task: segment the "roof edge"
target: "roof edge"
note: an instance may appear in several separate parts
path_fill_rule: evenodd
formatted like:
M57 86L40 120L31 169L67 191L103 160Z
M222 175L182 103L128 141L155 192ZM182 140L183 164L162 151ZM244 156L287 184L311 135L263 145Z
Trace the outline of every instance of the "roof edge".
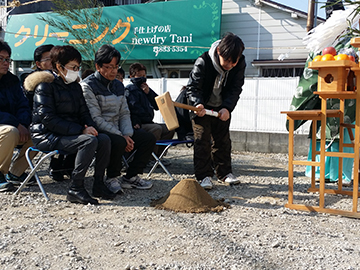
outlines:
M303 18L307 18L308 13L306 12L301 11L276 2L275 1L267 0L255 0L255 2L264 4L278 9L289 13L291 14L294 13ZM317 16L317 20L324 22L327 20L323 18Z

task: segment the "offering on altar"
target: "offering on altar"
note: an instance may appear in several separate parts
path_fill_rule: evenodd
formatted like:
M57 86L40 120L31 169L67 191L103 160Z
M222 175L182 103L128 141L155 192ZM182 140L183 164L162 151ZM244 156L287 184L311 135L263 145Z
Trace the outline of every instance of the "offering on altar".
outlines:
M335 91L337 92L346 91L347 80L349 73L351 67L357 67L358 65L354 61L350 60L338 60L334 61L320 61L310 62L308 67L314 69L318 70L318 87L317 89L319 92L324 91Z

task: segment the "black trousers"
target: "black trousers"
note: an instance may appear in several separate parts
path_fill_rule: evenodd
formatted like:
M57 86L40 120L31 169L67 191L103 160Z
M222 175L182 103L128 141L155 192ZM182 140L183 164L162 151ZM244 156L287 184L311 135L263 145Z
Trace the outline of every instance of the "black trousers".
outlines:
M231 142L229 129L230 123L230 119L226 121L223 121L215 117L206 115L203 117L196 116L192 121L194 133L194 166L196 179L201 180L207 177L212 177L215 172L218 179L223 179L227 174L232 172L231 159Z
M102 181L105 174L105 170L108 165L110 157L110 138L105 134L99 133L97 137L90 135L83 134L79 135L71 136L64 136L60 139L56 145L55 149L42 149L45 150L59 150L64 151L69 154L76 154L75 163L74 169L72 173L72 180L79 183L84 180L87 170L91 163L94 155L96 159L95 166L95 171L94 175L95 181Z
M142 174L145 167L150 157L155 145L156 140L154 135L141 129L134 130L134 133L131 138L134 142L134 150L137 150L132 161L129 164L125 178L130 178L138 174ZM110 137L111 141L111 149L110 160L109 164L107 168L107 177L110 178L116 177L121 175L122 161L122 157L125 153L126 141L123 136L109 133L105 133Z

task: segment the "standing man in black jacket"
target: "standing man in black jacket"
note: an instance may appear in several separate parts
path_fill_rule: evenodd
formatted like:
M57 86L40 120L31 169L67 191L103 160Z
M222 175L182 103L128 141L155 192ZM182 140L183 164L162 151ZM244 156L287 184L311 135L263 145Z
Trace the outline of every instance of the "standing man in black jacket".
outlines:
M239 180L232 174L231 157L231 144L229 128L230 124L231 113L234 109L241 93L244 82L245 62L245 58L242 53L244 49L244 45L241 39L232 33L227 33L222 39L213 43L209 51L201 55L196 61L190 75L187 87L187 94L189 99L189 103L201 109L192 115L192 121L194 133L194 158L195 176L204 189L211 189L213 185L210 178L214 175L214 170L219 181L229 184L238 184ZM219 112L219 118L205 115L205 108Z

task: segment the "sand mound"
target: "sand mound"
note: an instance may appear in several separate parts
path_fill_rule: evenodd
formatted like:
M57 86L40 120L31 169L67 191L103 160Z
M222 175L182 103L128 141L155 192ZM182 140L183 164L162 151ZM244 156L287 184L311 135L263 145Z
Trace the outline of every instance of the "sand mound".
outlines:
M160 199L152 201L150 205L158 209L171 210L171 211L193 213L207 212L211 211L218 212L222 211L230 206L222 201L213 199L199 184L195 179L184 179L179 182L167 195Z

